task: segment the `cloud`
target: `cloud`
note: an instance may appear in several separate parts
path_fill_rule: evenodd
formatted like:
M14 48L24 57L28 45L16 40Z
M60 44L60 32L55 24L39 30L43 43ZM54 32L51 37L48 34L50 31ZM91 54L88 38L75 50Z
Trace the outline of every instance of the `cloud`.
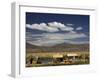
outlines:
M90 42L88 41L70 41L72 40L68 41L68 43L73 44L88 44Z
M68 23L67 26L73 26L75 24Z
M61 23L54 21L56 22L52 22L48 23L48 26L52 27L61 28L67 27L63 24Z
M29 25L31 24L26 24L26 27L33 29L35 29L43 31L51 32L55 32L59 31L59 29L52 27L47 26L47 24L43 23L39 23L41 24L35 24Z
M84 28L81 27L77 27L76 30L82 30Z
M47 34L42 34L44 39L51 39L56 40L54 39L58 40L65 39L70 39L81 38L86 37L86 35L82 33L78 34L79 33L66 33L60 34L62 33L55 33L51 34L49 33L45 33Z
M73 34L78 32L74 31L71 31L68 33L73 33Z
M78 43L78 41L73 41L74 39L77 39L77 38L85 38L85 37L88 37L84 33L79 33L79 34L78 33L70 33L70 32L68 33L61 34L61 33L43 33L43 34L33 35L30 37L30 39L27 39L28 43L33 44L33 45L37 45L37 46L52 46L52 45L61 44L61 43L73 43L73 44ZM79 43L83 43L82 41L80 42ZM85 42L84 43L85 43Z
M47 23L34 24L30 25L31 24L26 24L26 27L33 29L41 30L41 31L54 32L58 32L59 30L64 31L70 31L74 30L74 28L69 26L67 26L61 23L57 22L48 22L50 23L45 24Z
M82 44L90 42L88 40L84 41L83 39L84 37L84 39L88 37L86 34L82 33L78 33L77 30L81 30L84 28L80 27L77 27L75 30L72 26L74 25L72 24L66 24L66 25L62 23L58 22L54 21L56 22L42 23L38 24L34 24L30 25L31 24L26 24L26 28L27 27L34 30L46 31L48 33L43 32L42 34L39 33L35 34L30 32L26 32L26 41L31 44L39 46L52 46L58 44L65 43L78 44ZM65 32L60 32L60 31L64 31ZM58 33L53 33L56 32ZM75 40L76 39L78 40Z
M71 31L75 29L72 27L70 27L58 22L51 22L47 24L51 27L54 27L58 28L63 31Z
M39 40L35 41L28 41L28 43L38 46L52 46L58 44L64 43L64 40Z

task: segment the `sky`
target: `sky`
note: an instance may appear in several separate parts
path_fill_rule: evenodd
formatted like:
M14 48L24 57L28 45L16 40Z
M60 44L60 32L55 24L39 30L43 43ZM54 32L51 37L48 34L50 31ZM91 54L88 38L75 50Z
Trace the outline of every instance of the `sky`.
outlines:
M73 44L85 44L89 43L89 15L83 15L67 14L62 14L46 13L36 13L26 12L26 42L32 44L32 45L41 46L51 46L64 43Z

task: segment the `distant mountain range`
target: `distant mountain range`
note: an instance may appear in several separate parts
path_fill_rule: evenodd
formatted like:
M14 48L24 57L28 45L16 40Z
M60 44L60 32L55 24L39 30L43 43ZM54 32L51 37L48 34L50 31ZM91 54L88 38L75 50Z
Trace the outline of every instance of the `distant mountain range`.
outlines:
M89 51L89 44L71 44L65 43L59 44L52 46L47 46L49 47L43 46L38 46L27 43L26 44L26 52L28 53L32 53L45 52L63 52L68 51L66 52L80 51Z

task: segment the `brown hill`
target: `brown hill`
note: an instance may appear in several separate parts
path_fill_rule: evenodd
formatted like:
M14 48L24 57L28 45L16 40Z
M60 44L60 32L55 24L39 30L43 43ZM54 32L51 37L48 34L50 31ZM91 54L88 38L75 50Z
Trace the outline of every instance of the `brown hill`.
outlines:
M26 44L26 50L29 54L29 52L33 53L44 52L63 52L68 51L66 52L80 51L89 51L89 44L69 44L65 43L54 45L56 46L50 46L52 47L48 46L50 47L42 46L38 46L27 43Z

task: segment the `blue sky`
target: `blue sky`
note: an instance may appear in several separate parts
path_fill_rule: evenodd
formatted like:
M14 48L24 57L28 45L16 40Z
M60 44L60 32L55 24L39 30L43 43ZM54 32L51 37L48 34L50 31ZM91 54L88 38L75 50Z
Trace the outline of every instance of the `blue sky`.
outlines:
M27 12L26 15L26 41L31 44L39 46L52 46L58 44L64 43L77 44L84 44L89 43L89 16L87 15L82 15L66 14L61 14L45 13L33 13Z

